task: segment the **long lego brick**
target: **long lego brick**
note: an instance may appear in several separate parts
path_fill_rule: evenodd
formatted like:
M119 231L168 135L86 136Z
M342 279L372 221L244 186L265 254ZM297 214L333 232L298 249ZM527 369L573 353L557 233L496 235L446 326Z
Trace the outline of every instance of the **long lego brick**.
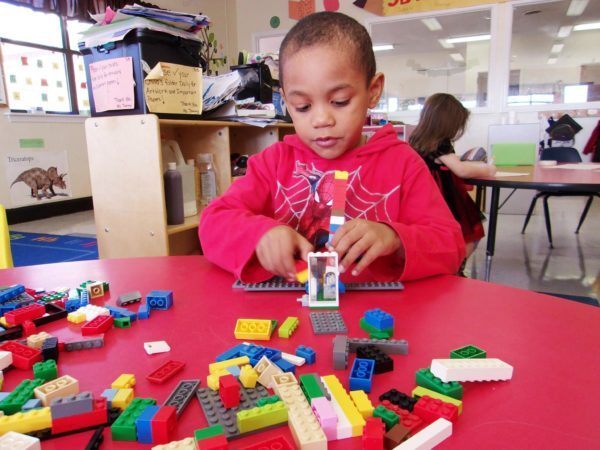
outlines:
M454 404L457 408L459 416L462 412L462 408L463 402L454 398L445 395L435 391L425 388L421 386L416 386L412 392L412 396L418 399L419 398L424 396L428 396L432 398L436 398L444 402Z
M332 396L342 408L352 427L352 436L360 436L365 423L364 419L339 381L335 375L329 375L322 378Z
M40 350L32 348L14 341L0 343L0 350L8 351L12 353L13 362L12 363L15 367L26 370L32 368L33 364L42 360L42 355Z
M234 332L236 339L266 340L270 340L272 329L272 323L270 320L254 319L242 319L237 320Z
M463 387L457 382L444 382L432 373L429 368L424 368L417 371L415 375L416 380L416 384L454 398L461 400L463 395Z
M169 360L150 374L146 376L146 379L151 382L157 384L161 384L167 381L174 376L184 368L185 362Z
M278 374L273 376L272 383L273 390L277 396L279 395L280 389L285 386L292 385L298 385L298 381L293 373L284 373Z
M81 334L84 336L96 335L101 334L109 330L113 326L114 318L111 316L106 316L102 315L93 319L81 327Z
M17 325L22 323L27 320L35 319L41 317L45 314L46 310L44 305L37 304L33 304L6 313L4 316L7 322L12 325Z
M359 346L372 345L378 348L387 354L399 354L404 355L408 354L408 342L405 340L388 339L390 340L371 339L363 338L348 338L349 348L350 353L354 353Z
M243 289L247 291L305 291L305 286L303 283L293 282L289 282L279 277L275 277L270 280L265 282L245 284L238 280L231 286L236 289ZM399 290L403 290L404 286L401 282L398 281L394 282L362 282L346 283L345 286L346 291L367 291L372 290L376 291Z
M49 406L43 408L30 410L26 412L0 417L0 436L10 431L26 434L33 432L51 428L52 424L52 420Z
M409 434L421 428L423 424L423 419L415 414L403 409L400 407L389 402L390 401L384 400L382 404L378 406L388 410L391 412L396 414L399 418L399 423L409 430Z
M362 415L365 420L373 416L374 406L369 398L363 390L354 390L349 393L352 400L360 414Z
M362 390L368 393L371 389L372 379L374 374L375 362L373 359L367 359L355 358L349 377L349 390Z
M301 388L309 403L312 405L312 401L317 398L325 397L325 391L322 387L321 383L319 383L320 379L318 375L310 373L311 374L306 374L300 375L299 379Z
M440 418L411 437L399 445L395 450L406 450L429 449L434 447L452 435L452 422L442 418Z
M288 410L284 402L280 401L272 404L268 404L240 411L237 414L237 425L240 433L245 433L288 422Z
M74 431L86 429L90 427L95 427L107 424L108 420L108 412L106 398L94 399L94 409L90 412L83 413L78 415L55 419L52 420L52 436Z
M291 336L298 326L300 320L296 317L287 317L286 319L279 328L278 332L278 336L282 338L290 338Z
M438 399L432 398L428 396L422 396L417 402L413 410L413 413L419 416L427 423L433 422L439 418L443 418L452 422L455 422L458 416L458 408L453 404L444 402Z
M0 402L0 410L9 415L19 412L28 400L32 398L34 393L34 389L44 383L44 381L39 379L29 380L27 379L22 381L4 398Z
M79 339L67 342L64 342L64 349L69 352L73 351L86 350L103 347L104 345L104 334L100 334L90 338Z
M0 303L4 303L16 297L22 293L25 292L25 288L23 285L17 284L19 285L14 285L0 291Z
M280 393L280 398L285 403L288 408L288 423L294 440L298 448L317 449L327 449L327 438L303 393L298 385L281 386Z
M200 380L181 380L164 403L163 406L171 406L175 408L177 413L177 417L179 417L195 393L200 383Z
M53 399L50 403L51 414L53 419L68 417L93 411L94 407L94 401L92 393L88 391L76 395L57 398Z
M340 440L350 438L353 436L353 428L350 422L342 407L331 392L327 386L325 388L331 396L329 401L337 417L336 430L336 435L335 439Z
M432 360L430 371L444 382L457 381L501 381L511 379L513 374L513 367L499 359L493 358L480 359L436 359Z
M273 438L243 447L241 450L276 450L294 450L294 448L284 436L280 435Z
M349 341L347 336L343 335L336 335L333 340L333 368L336 370L342 370L346 369L347 365L349 349Z
M208 369L209 367L209 373L212 374L217 373L232 366L240 366L251 363L248 356L242 356L231 359L224 360L219 362L209 364Z

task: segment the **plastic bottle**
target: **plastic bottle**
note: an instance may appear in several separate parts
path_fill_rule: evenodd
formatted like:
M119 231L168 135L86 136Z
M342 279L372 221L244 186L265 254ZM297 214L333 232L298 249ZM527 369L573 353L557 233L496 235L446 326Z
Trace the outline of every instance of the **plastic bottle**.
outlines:
M184 221L183 185L181 175L176 167L176 163L170 162L168 165L168 169L164 174L164 186L167 215L167 225L173 225L182 224Z
M167 167L169 162L175 162L177 170L180 174L182 178L184 205L184 217L189 217L197 214L197 204L195 195L194 166L186 164L186 163L178 143L174 140L166 140L162 142L163 160L163 167Z
M195 193L195 197L197 201L201 201L201 187L200 172L197 164L195 160L193 159L187 159L187 164L194 167L194 177Z
M214 170L212 154L210 153L202 153L197 155L197 160L199 168L201 183L201 189L202 193L201 198L201 204L204 206L211 202L217 196L216 175Z

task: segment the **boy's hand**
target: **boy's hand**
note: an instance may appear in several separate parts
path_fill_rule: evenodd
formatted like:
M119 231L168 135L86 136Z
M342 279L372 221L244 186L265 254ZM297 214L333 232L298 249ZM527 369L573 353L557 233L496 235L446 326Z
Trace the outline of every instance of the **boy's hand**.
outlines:
M297 254L305 261L307 253L313 251L313 246L304 237L288 226L276 226L264 234L259 241L256 248L256 254L259 261L263 268L275 274L291 281L295 281L296 277L296 273L294 256Z
M392 254L401 248L402 244L400 239L395 231L390 227L384 224L360 219L354 219L347 222L338 229L333 237L332 244L340 259L339 268L341 274L360 258L352 272L355 277L378 257Z

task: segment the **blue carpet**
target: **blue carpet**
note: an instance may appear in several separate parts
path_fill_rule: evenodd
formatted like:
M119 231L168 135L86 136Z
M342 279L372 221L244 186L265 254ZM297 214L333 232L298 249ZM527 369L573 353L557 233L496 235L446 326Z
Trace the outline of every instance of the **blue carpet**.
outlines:
M90 260L98 259L97 239L93 238L65 235L57 235L22 232L10 232L11 249L13 258L14 267L33 265L72 261Z
M599 301L591 297L582 296L565 294L560 293L544 292L540 292L540 293L558 297L569 300L589 305L599 307Z

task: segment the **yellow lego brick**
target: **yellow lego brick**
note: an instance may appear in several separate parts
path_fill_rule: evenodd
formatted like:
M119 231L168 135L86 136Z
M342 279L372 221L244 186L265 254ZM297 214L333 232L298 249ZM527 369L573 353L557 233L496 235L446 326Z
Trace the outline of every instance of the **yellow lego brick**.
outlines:
M69 322L77 324L82 323L86 321L86 317L84 312L78 311L72 311L74 312L70 312L67 316L67 319Z
M438 399L444 402L453 404L457 407L459 416L462 412L462 401L445 395L423 387L417 386L412 392L412 397L419 397L428 396L432 398Z
M0 417L0 436L10 431L24 434L45 429L51 428L52 424L51 416L49 407L43 407L45 408L35 409L22 413L20 412L12 415Z
M279 338L290 338L293 333L299 325L299 319L296 317L287 317L283 324L279 327L278 334Z
M39 332L39 333L31 335L27 338L27 346L32 347L37 349L41 349L43 342L48 338L52 337L50 334L44 331Z
M296 273L296 279L299 283L304 284L308 281L308 269L305 269Z
M338 171L336 170L334 174L334 179L341 180L348 180L349 176L349 173L346 171Z
M222 376L231 374L227 371L228 370L223 369L222 370L216 373L208 375L207 378L207 386L214 391L218 391L219 389L219 378Z
M352 400L359 412L365 420L373 415L374 408L369 398L366 393L362 390L357 390L355 391L350 391L350 396Z
M280 385L278 389L281 400L285 403L288 408L288 423L294 440L298 448L312 450L318 450L327 449L327 439L307 400L298 384L289 384L287 385Z
M250 364L241 367L241 370L239 378L240 381L245 388L255 388L257 383L258 374Z
M236 339L266 340L270 340L272 329L272 323L270 320L256 319L242 319L237 320L234 332Z
M272 376L283 373L281 369L270 361L265 355L259 361L254 367L254 368L259 375L257 382L267 388L271 388L272 384Z
M151 450L197 450L196 442L194 438L189 437L182 440L169 442L169 443L161 445L153 446Z
M0 370L0 392L2 389L4 380L4 376L2 370Z
M136 383L135 374L121 374L111 385L111 389L120 389L133 388Z
M3 327L8 328L10 325L9 326L5 318L6 317L0 317L0 323Z
M34 391L35 398L39 398L44 406L49 406L51 401L56 398L64 397L70 395L74 395L79 393L79 381L67 374L35 388Z
M134 390L131 388L120 388L115 395L111 401L111 405L121 410L125 410L129 404L130 404L134 397Z
M348 419L352 428L352 437L361 436L363 428L366 422L362 415L356 407L338 379L335 375L329 375L322 378L328 389L339 405Z
M280 388L283 386L292 385L298 385L298 382L293 373L286 372L278 374L272 376L272 387L275 393L279 395Z
M234 366L240 366L244 365L249 364L249 357L245 356L240 357L209 364L209 373L212 374L217 373L228 368Z
M288 410L283 401L279 401L274 403L262 406L240 411L237 414L237 423L240 434L264 428L282 423L287 422L288 418Z

